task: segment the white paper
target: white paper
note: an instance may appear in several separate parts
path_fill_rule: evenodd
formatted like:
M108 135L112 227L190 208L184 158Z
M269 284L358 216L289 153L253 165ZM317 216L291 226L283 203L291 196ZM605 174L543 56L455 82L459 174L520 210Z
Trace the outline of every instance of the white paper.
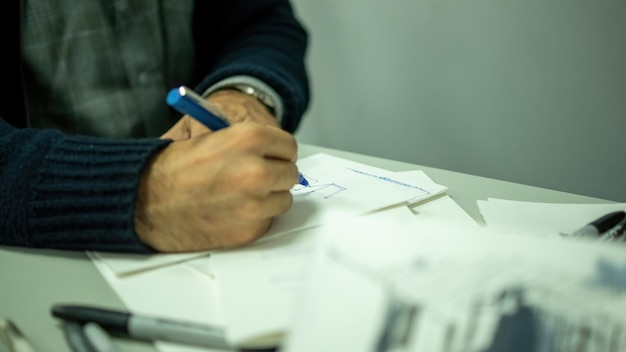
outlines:
M251 246L245 249L215 255L209 260L214 268L211 272L216 273L221 295L220 306L226 319L226 325L231 328L230 338L234 341L247 340L264 333L284 331L292 310L293 300L297 297L316 239L336 227L331 225L293 233L274 241ZM396 207L357 218L372 218L374 222L384 219L395 224L410 223L424 219L438 219L470 228L477 228L478 224L468 215L447 195L412 209L416 213L412 215L403 207ZM388 229L384 229L376 235L384 236L388 233ZM366 230L376 232L377 228L373 227ZM346 231L361 231L358 227ZM385 248L377 248L384 252Z
M99 252L91 252L92 257L102 263L108 266L112 272L119 276L132 275L144 271L182 262L198 257L207 256L209 252L203 252L167 254L162 253L152 254L137 254L121 253Z
M542 235L556 237L562 237L559 235L571 233L598 218L610 212L620 210L626 210L626 204L622 203L590 204L545 203L495 199L491 198L485 201L477 201L479 209L487 227L494 230L513 233Z
M124 277L119 277L102 261L92 258L94 263L103 276L128 308L130 312L184 321L223 326L223 320L218 309L215 288L216 283L192 268L186 263L178 263ZM180 344L157 341L153 344L160 352L224 352L224 350L198 347Z
M415 221L399 222L392 217L382 217L383 213L372 216L356 218L337 225L319 237L304 277L300 292L295 304L292 323L293 327L287 337L283 350L300 352L313 351L346 351L350 350L373 351L383 319L389 287L381 282L380 276L367 269L361 271L361 266L355 267L351 258L336 258L337 252L330 248L351 248L350 256L367 261L369 266L376 268L389 268L406 262L419 242L412 240L419 234L412 230Z
M298 167L309 182L309 186L296 185L292 190L294 201L290 210L275 220L264 240L275 235L287 233L291 231L330 223L343 220L349 217L363 214L392 205L409 201L422 200L445 191L446 187L430 182L426 182L424 187L407 176L399 175L392 172L321 153L299 160Z
M333 162L340 166L345 167L353 171L387 183L393 184L398 188L408 192L412 197L407 201L408 205L424 200L445 192L448 188L435 182L422 170L414 170L395 172L341 158L326 154L321 153L316 156L323 157L328 163Z
M275 240L252 245L243 249L216 253L211 259L216 279L219 283L218 289L219 301L228 331L228 340L236 344L256 339L261 336L285 332L288 328L293 306L293 299L298 294L302 276L316 239L328 231L334 231L335 226L331 224L295 232L281 237ZM401 206L363 217L387 217L398 223L411 222L415 221L413 214L405 206ZM353 231L365 231L356 227Z
M210 262L213 269L205 270L214 274L219 283L220 301L229 331L229 339L234 343L250 340L268 333L276 333L285 331L290 316L292 300L313 243L320 233L328 232L328 226L345 221L358 215L371 217L373 211L396 204L400 206L384 213L401 221L415 221L414 215L403 204L421 201L444 192L447 188L433 182L422 172L403 174L396 173L324 154L317 154L300 161L299 168L310 183L310 187L295 187L294 192L294 207L270 229L270 235L280 233L280 238L270 237L244 248L213 252ZM295 232L284 229L304 229L308 230Z
M287 352L326 351L344 351L334 346L367 345L363 350L376 350L384 330L370 321L386 322L388 310L381 313L380 306L400 301L414 306L416 314L404 344L392 350L398 352L439 350L445 345L448 350L479 351L488 350L500 317L516 314L520 304L515 297L501 294L523 293L522 303L531 307L542 323L557 322L552 330L544 329L542 334L559 332L552 337L564 345L572 342L583 328L589 328L596 348L620 338L619 327L626 323L626 247L594 242L563 241L555 238L531 236L515 236L482 228L451 227L440 220L415 221L411 227L386 224L393 239L346 232L344 236L324 236L313 257L312 265L302 285L303 294L296 302L293 326L282 350ZM356 290L346 283L357 281L356 276L363 280L377 281L379 285L368 288L362 285ZM352 278L338 280L329 271L339 271L338 266L351 273ZM359 305L345 303L362 295L371 299ZM362 224L353 226L373 227L364 216ZM416 234L412 236L394 236L407 231ZM372 253L378 253L378 257L372 260ZM375 292L388 292L384 296ZM369 322L360 316L370 317Z

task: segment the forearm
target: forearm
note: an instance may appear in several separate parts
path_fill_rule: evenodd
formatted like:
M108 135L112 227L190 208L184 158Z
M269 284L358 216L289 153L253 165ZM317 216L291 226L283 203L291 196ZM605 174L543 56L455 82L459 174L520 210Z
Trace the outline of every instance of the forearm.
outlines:
M151 155L169 142L165 140L123 140L68 136L56 131L42 131L11 128L0 120L0 222L2 226L0 233L0 244L33 247L130 252L144 252L152 250L141 243L135 233L133 216L140 175L145 164Z

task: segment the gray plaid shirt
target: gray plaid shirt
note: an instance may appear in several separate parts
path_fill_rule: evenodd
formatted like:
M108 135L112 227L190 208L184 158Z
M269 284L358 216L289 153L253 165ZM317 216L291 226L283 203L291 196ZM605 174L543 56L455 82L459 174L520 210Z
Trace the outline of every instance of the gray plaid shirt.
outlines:
M25 90L29 126L40 128L59 128L69 133L123 137L159 136L175 122L179 115L168 108L164 101L167 92L175 83L188 81L193 67L193 49L191 24L193 0L22 0L24 11L21 19Z

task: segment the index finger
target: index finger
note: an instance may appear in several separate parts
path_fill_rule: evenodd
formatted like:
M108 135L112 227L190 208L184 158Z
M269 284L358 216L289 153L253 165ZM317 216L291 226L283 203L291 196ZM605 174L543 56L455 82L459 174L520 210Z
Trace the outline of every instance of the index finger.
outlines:
M243 143L248 143L248 147L252 149L257 153L265 158L283 160L293 162L297 161L297 143L293 135L277 127L269 125L262 125L252 122L244 122L237 125L248 129L244 134L242 138L244 139Z

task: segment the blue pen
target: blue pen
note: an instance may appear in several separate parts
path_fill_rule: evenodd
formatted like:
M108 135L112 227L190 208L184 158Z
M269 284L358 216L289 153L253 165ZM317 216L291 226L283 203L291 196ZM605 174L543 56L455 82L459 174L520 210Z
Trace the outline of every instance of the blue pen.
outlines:
M189 115L213 131L228 127L229 125L227 121L211 112L205 105L206 101L199 95L191 89L185 86L179 86L181 87L171 89L166 98L167 104L183 114ZM300 172L298 183L303 186L309 186L308 182Z
M197 94L197 93L185 86L181 86L170 90L166 98L167 104L169 105L181 113L189 115L213 131L228 127L229 125L227 121L211 112L209 109L204 106L204 99Z

